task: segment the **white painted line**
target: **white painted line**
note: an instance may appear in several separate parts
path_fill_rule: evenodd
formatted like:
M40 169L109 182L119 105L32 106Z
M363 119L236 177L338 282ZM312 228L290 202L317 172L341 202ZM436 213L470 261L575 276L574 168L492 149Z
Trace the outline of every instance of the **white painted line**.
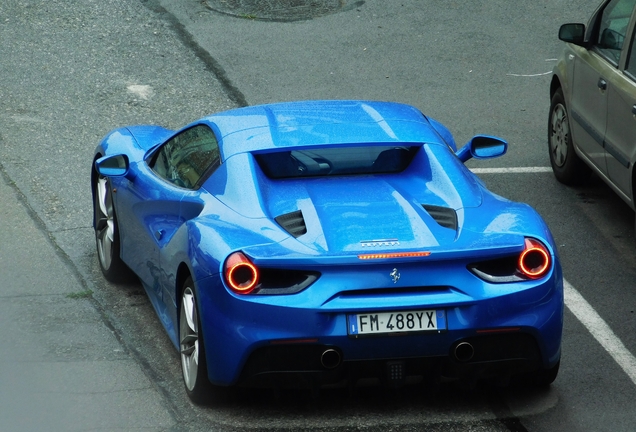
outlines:
M552 71L548 71L548 72L532 74L518 74L510 73L506 74L507 76L522 77L535 77L548 75L552 73Z
M471 171L476 174L496 174L519 173L537 173L552 172L552 169L549 167L512 167L508 168L470 168Z
M568 308L587 329L592 335L612 357L630 378L635 385L636 383L636 359L624 345L607 324L593 308L570 283L564 280L564 289L565 303Z

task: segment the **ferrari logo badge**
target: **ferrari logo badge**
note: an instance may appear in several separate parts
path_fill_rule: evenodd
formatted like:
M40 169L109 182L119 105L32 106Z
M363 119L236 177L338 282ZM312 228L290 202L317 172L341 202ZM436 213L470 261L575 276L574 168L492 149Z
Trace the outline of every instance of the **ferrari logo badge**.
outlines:
M397 268L394 268L390 274L391 280L392 278L393 283L397 283L401 276Z

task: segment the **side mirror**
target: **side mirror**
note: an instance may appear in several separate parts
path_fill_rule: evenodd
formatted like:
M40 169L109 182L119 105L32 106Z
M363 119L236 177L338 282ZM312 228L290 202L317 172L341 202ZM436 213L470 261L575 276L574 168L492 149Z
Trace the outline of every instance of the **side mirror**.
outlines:
M565 42L572 43L576 45L583 46L585 45L585 25L578 23L568 23L570 24L565 24L560 27L558 37L561 40Z
M506 141L496 137L482 135L478 135L474 137L456 153L457 157L463 162L465 162L472 158L481 159L486 159L498 157L503 155L506 153L508 145Z
M100 158L95 161L95 169L101 176L108 177L117 177L126 176L129 172L129 158L125 155L115 155L111 156L107 156Z

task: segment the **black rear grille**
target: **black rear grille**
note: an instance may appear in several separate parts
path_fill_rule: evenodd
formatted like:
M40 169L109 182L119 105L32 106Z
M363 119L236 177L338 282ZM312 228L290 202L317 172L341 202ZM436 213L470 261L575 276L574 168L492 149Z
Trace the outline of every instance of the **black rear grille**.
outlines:
M447 228L452 229L456 231L458 226L456 210L446 207L432 205L428 205L424 204L423 207L436 222L441 226Z
M311 271L266 268L261 268L260 277L260 282L254 293L265 295L290 294L295 294L307 288L315 282L320 277L320 273Z
M296 238L299 237L307 232L306 225L302 213L303 212L299 210L297 211L281 215L275 218L276 222L284 229L290 234Z

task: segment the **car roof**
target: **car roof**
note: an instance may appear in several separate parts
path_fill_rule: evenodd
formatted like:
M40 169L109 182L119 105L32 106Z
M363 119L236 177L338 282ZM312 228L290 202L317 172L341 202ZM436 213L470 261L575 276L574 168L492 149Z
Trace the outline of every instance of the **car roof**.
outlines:
M301 146L313 146L364 143L444 143L424 115L417 109L408 105L390 102L360 101L302 101L252 106L233 110L207 116L198 123L208 123L219 136L219 142L224 159L238 153L263 151Z

